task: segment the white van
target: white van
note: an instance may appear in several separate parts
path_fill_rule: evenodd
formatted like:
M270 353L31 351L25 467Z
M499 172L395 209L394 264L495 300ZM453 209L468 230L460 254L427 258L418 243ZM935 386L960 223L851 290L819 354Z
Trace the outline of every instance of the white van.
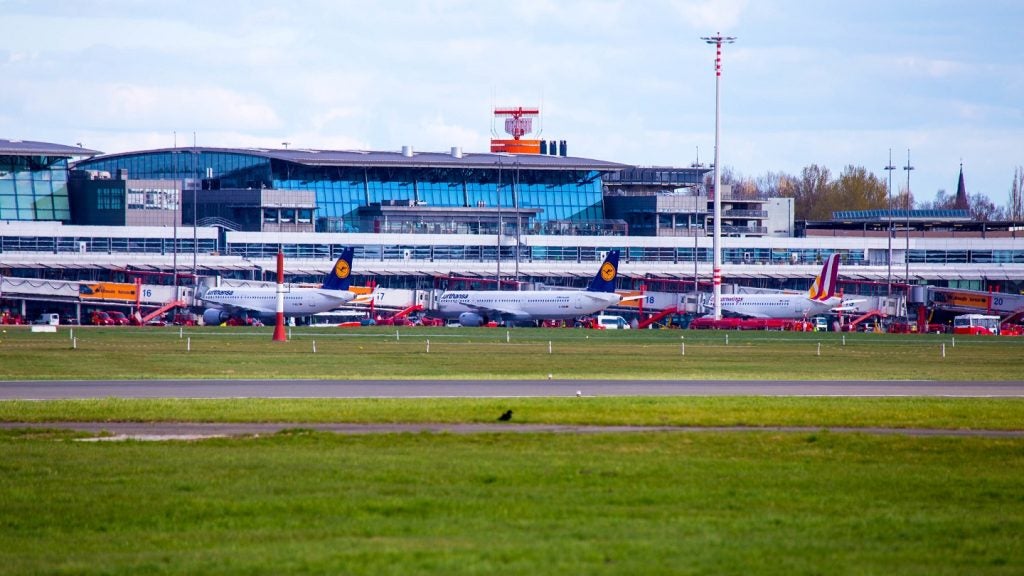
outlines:
M814 331L819 332L825 332L829 330L829 326L828 319L823 316L817 316L810 319L812 323Z
M43 325L58 326L60 323L60 315L57 313L44 313L33 323L39 325Z
M612 315L597 315L597 326L602 329L630 329L630 325L622 316Z

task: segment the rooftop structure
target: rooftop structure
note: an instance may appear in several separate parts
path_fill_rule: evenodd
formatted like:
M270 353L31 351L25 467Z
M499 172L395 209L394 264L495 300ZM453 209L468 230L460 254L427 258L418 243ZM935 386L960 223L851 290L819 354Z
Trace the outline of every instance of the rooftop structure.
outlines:
M97 155L100 151L51 143L10 139L0 139L0 220L29 221L54 221L71 222L67 180L67 170L68 160L75 157Z
M298 210L305 210L313 227L300 231L349 232L382 229L383 221L364 221L369 206L402 206L404 210L391 212L390 226L399 218L401 223L416 224L432 208L473 208L499 211L528 213L527 225L557 222L592 222L604 220L602 177L628 167L622 164L575 157L527 154L465 153L456 148L449 153L415 152L410 146L398 151L332 151L328 150L216 148L201 147L151 150L95 157L73 165L75 170L116 177L121 180L146 182L142 189L179 190L180 198L165 204L170 211L181 202L184 222L190 222L192 213L197 219L216 218L231 230L270 230L264 226L254 228L246 223L280 224L298 217ZM229 201L203 202L206 197L232 195L240 199L247 190L277 191L271 200L269 193L233 204ZM125 194L140 188L128 183ZM312 199L298 199L302 193L312 193Z

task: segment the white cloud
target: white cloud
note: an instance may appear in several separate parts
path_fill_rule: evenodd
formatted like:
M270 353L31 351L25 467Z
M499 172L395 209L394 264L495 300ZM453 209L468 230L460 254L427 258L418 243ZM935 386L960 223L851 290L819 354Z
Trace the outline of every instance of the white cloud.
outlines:
M396 3L300 0L293 7L271 0L153 3L126 0L69 2L56 14L45 2L6 3L0 44L0 136L82 144L110 152L171 145L172 131L198 134L200 143L218 146L278 146L284 141L310 148L398 149L403 143L434 152L461 145L467 152L487 150L492 105L542 105L545 139L567 140L571 154L637 164L690 165L698 145L705 163L712 157L714 118L714 50L698 38L719 32L740 38L726 49L723 85L723 163L745 174L797 170L816 162L837 171L849 163L877 170L889 147L914 150L914 180L926 190L952 186L946 173L964 157L969 187L999 195L1020 159L1019 136L1024 127L1019 95L1024 76L1012 39L1021 11L1012 2L966 12L915 0L899 3L826 1L800 4L742 0L536 0L499 4L459 0L406 0ZM980 30L994 35L982 43Z
M746 8L747 0L671 0L670 5L683 17L683 22L695 30L706 32L710 34L719 32L728 35L730 31L737 27Z
M210 129L234 127L255 131L280 129L282 123L275 111L260 98L217 87L159 86L122 83L76 83L56 82L28 87L39 94L39 98L25 102L25 112L36 117L54 114L55 110L63 110L64 121L75 124L133 131L141 127L175 127L182 128L200 126ZM70 100L68 94L75 94Z
M939 59L933 59L917 56L904 56L895 58L892 63L898 71L924 77L936 79L943 79L962 74L968 68L965 64L951 60Z

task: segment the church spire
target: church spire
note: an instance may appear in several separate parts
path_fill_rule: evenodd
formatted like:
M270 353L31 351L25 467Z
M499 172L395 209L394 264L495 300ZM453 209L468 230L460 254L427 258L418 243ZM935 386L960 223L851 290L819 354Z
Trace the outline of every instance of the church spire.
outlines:
M958 209L969 210L969 202L965 187L962 161L960 167L959 179L954 208Z

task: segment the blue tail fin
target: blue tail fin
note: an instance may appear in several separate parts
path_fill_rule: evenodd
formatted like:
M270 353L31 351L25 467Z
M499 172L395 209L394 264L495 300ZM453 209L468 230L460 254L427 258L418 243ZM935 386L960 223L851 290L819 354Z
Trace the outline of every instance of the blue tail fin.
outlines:
M324 281L323 288L333 290L348 290L351 282L351 269L354 252L354 248L350 247L345 249L333 267L326 276Z
M619 250L611 250L608 253L598 272L587 287L587 291L594 292L614 292L616 287L617 270L619 257Z

